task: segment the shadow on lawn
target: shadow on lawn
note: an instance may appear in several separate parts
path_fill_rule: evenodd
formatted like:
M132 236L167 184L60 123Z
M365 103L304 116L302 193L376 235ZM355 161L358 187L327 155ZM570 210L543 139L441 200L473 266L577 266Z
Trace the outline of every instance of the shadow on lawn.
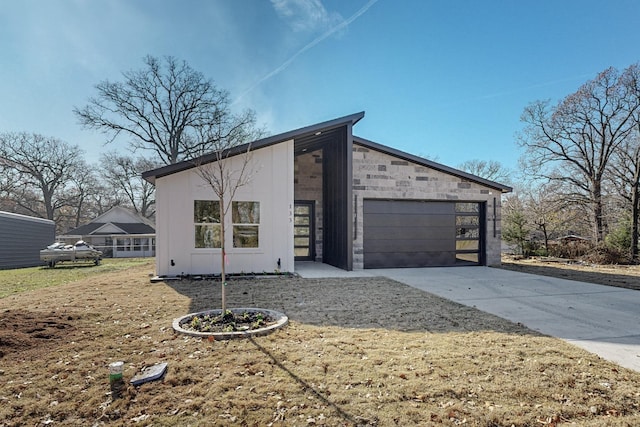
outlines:
M577 269L566 269L546 264L543 265L531 264L524 265L516 263L511 263L503 261L501 268L507 270L571 280L636 290L640 290L640 277L633 275L624 274L624 267L620 267L621 272L593 271L584 271Z
M318 326L330 326L350 328L373 328L402 331L455 332L488 331L540 335L523 326L473 308L456 303L383 277L312 279L288 277L277 278L237 279L228 282L226 289L227 308L253 307L276 310L285 313L291 321ZM219 282L207 280L199 281L167 281L168 286L191 299L189 313L219 308L221 304L221 286Z
M408 332L412 331L445 333L452 332L489 331L540 336L537 332L490 314L445 299L389 279L380 277L361 278L306 279L286 277L279 278L239 279L230 282L225 286L228 308L252 307L272 309L285 313L291 321L309 325L348 328L374 328ZM220 308L221 286L219 282L182 280L166 283L177 292L190 298L189 312ZM350 413L280 361L277 356L260 344L260 339L248 338L252 344L305 390L331 408L348 423L358 426L375 425L375 422Z
M338 413L340 417L356 426L376 425L361 417L355 417L347 412L341 407L327 398L326 396L317 390L303 379L284 365L268 350L257 342L252 336L247 339L249 339L253 345L270 359L276 366L284 371L295 381L301 386L302 390L311 392L318 399L326 405L334 409Z

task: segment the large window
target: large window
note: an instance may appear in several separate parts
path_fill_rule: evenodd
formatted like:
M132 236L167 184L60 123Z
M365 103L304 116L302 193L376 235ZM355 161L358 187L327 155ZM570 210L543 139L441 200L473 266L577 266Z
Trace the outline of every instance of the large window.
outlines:
M195 248L221 248L220 204L219 201L205 200L194 200Z
M456 264L479 264L481 261L480 257L482 252L481 243L481 204L476 202L460 202L455 204L456 218Z
M260 207L260 202L237 201L239 202L232 202L233 241L233 247L238 248L259 248L259 242Z

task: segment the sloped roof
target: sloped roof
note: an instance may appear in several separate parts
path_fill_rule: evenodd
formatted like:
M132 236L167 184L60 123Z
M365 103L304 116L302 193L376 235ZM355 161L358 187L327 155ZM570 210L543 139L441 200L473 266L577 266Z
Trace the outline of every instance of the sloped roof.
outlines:
M283 133L232 148L223 153L222 157L229 157L243 153L250 149L255 150L293 139L296 141L296 153L313 150L331 139L330 131L349 124L354 125L365 116L363 111L346 116ZM513 191L511 187L479 177L470 173L446 166L366 139L352 135L354 143L427 167L471 181L500 191L504 193ZM215 152L195 159L185 161L144 172L142 178L154 184L156 178L170 175L175 173L194 168L198 165L214 162L219 159Z
M39 222L48 224L55 225L54 221L42 218L39 218L31 216L3 211L0 211L0 217L10 218L22 220L27 221Z
M155 226L151 220L147 219L127 208L119 206L115 206L109 210L88 223L74 229L68 231L65 235L76 236L99 235L124 234L155 234ZM109 229L101 231L102 228ZM127 221L122 221L123 218ZM113 228L117 229L114 232Z
M511 192L512 188L503 184L488 180L466 172L423 158L365 139L354 135L353 138L353 143L405 160L436 170L468 180L500 191L504 193Z
M260 149L286 141L309 136L319 135L333 129L349 124L353 125L364 117L364 112L357 113L331 120L272 136L226 150L221 156L225 158L244 153L249 149L254 150ZM185 161L144 172L141 177L149 182L154 183L156 178L165 176L193 168L199 165L215 162L218 158L215 153L211 153L198 158Z
M122 206L115 206L92 220L91 222L104 223L144 223L153 227L154 225L153 221L147 218L146 218L130 209Z

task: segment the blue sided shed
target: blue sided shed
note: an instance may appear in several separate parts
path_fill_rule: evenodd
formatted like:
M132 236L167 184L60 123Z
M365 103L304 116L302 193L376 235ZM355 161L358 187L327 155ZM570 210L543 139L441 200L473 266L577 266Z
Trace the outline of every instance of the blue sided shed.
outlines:
M55 241L55 225L54 221L17 214L0 211L0 255L0 269L9 269L35 266L43 264L40 260L39 251L51 244Z

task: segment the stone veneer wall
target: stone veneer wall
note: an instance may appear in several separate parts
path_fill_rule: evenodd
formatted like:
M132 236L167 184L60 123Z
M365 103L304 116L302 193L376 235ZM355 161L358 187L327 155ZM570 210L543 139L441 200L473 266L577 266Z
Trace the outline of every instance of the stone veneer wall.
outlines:
M364 261L363 250L363 199L452 200L486 202L486 265L499 265L501 252L501 232L500 228L501 212L501 190L494 189L442 172L407 161L358 145L353 143L353 185L355 229L353 265L353 269L362 269ZM494 217L494 199L496 204L496 237L493 237Z
M322 261L322 223L323 219L322 200L322 151L319 150L294 157L294 199L298 200L315 201L315 257L316 261Z

